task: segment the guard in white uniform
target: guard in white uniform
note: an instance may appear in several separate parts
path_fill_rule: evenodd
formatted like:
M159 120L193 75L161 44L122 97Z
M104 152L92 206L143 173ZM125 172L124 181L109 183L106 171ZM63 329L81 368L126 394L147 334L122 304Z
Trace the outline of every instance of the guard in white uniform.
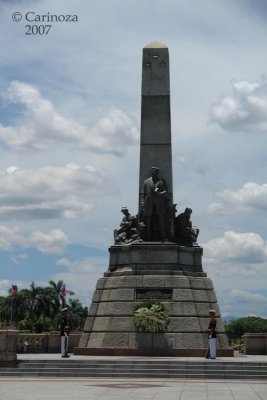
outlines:
M209 310L210 318L210 320L208 328L208 332L209 348L209 354L207 354L206 358L215 359L216 359L216 336L217 338L216 329L216 323L217 323L215 315L215 310Z
M68 351L69 332L70 332L68 320L68 313L67 315L68 308L64 308L60 311L62 311L62 317L61 317L59 329L60 329L61 345L61 357L65 358L69 358Z

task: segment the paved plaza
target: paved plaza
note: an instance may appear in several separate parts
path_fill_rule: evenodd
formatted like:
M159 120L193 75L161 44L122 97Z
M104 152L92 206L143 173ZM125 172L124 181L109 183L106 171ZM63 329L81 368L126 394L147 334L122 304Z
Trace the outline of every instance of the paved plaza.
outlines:
M64 379L51 379L41 378L32 379L4 378L0 380L0 400L63 400L84 400L134 400L195 400L267 400L267 383L263 381L251 382L245 381L209 381L203 380L199 381L193 380L149 380L103 379L88 378Z

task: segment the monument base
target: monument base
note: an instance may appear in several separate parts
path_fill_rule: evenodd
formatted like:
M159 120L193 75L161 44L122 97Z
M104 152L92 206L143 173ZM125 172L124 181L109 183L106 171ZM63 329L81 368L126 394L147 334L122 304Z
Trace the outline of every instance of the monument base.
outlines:
M229 346L212 282L203 271L201 262L202 248L198 247L189 248L172 244L134 244L127 246L114 246L110 248L110 263L109 270L98 280L79 345L75 350L75 354L94 355L144 355L179 356L196 356L203 357L206 353L208 346L208 337L207 332L209 321L209 309L215 309L217 318L217 341L218 355L225 356L233 356L233 351ZM154 334L136 332L133 320L133 314L136 306L140 304L147 299L157 300L163 303L170 318L167 332Z
M202 258L203 250L200 246L188 247L182 246L169 242L165 243L157 242L135 242L128 245L114 245L109 248L110 255L109 270L104 275L105 277L110 276L114 276L114 272L118 275L164 275L168 274L173 275L180 275L207 276L207 274L203 272L202 265Z
M160 353L178 355L196 355L203 356L208 347L208 341L207 330L209 322L209 308L215 309L218 317L217 322L217 331L218 335L217 342L218 349L230 350L225 332L223 323L220 318L220 313L212 283L209 278L201 277L165 275L130 275L122 276L99 278L79 345L80 350L75 349L75 354L109 354L140 355L144 353ZM133 314L135 307L147 298L154 299L163 302L170 318L170 322L167 333L153 334L136 332L133 321Z

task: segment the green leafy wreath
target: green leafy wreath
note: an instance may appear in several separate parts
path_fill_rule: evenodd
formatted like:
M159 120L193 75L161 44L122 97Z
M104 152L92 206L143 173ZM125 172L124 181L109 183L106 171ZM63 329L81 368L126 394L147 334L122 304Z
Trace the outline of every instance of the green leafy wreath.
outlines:
M133 316L134 323L135 327L138 332L153 333L159 333L166 332L170 319L163 304L157 301L148 300L135 307L135 310Z

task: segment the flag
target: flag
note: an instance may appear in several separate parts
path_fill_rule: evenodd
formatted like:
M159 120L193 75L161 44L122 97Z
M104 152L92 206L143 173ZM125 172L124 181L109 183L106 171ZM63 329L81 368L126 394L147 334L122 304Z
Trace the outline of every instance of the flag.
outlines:
M62 297L65 297L66 295L66 291L65 284L63 284L60 289L60 293L58 294Z
M14 296L16 296L18 291L17 286L18 285L12 285L11 295Z

